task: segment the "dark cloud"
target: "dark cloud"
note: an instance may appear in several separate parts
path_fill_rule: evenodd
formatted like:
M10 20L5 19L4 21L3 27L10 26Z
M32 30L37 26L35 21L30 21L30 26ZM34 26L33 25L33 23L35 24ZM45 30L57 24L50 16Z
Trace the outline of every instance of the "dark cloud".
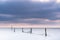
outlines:
M6 20L12 20L10 21L15 20L19 18L20 19L24 18L22 19L29 18L43 18L53 20L60 20L60 18L55 16L59 16L55 14L55 12L58 13L58 11L60 16L60 9L59 5L58 5L55 3L54 2L50 3L38 3L26 2L6 2L8 3L0 4L0 14L4 14L15 15L14 17L8 18L4 17L0 17L0 21L4 20L8 21Z

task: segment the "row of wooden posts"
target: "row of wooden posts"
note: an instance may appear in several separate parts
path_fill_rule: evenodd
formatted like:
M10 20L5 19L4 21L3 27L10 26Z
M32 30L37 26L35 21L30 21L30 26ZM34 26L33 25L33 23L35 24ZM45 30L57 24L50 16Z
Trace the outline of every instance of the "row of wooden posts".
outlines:
M45 36L47 36L47 28L45 28ZM30 28L30 32L28 32L32 34L32 29L34 28ZM25 28L21 28L22 30L23 33L25 31L23 29ZM14 27L14 33L15 31L16 27L15 29ZM12 31L12 28L11 29Z

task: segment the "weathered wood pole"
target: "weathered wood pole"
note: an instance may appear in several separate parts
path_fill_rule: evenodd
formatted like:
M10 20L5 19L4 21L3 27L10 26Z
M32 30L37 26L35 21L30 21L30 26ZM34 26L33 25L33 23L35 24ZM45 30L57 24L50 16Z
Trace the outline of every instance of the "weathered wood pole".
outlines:
M45 36L47 36L47 29L45 27Z
M23 29L22 27L22 32L24 32Z
M32 28L30 28L30 33L32 33Z
M15 29L14 27L14 31L15 33Z

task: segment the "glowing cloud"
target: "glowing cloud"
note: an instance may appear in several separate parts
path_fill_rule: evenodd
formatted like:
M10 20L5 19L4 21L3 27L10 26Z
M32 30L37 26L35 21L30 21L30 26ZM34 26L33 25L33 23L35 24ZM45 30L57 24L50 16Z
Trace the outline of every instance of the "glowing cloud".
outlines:
M50 2L50 0L31 0L34 2Z
M56 0L56 3L60 3L60 0Z
M51 0L40 0L40 2L49 2Z
M34 2L40 2L40 0L31 0Z

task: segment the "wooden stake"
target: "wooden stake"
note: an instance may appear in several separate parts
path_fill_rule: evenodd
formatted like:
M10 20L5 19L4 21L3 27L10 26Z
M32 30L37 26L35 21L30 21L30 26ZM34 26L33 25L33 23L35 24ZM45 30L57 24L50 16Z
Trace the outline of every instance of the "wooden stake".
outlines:
M47 36L47 29L45 27L45 36Z
M23 29L22 27L22 32L24 32Z
M30 33L32 33L32 28L30 28Z
M15 29L14 27L14 31L15 33Z

